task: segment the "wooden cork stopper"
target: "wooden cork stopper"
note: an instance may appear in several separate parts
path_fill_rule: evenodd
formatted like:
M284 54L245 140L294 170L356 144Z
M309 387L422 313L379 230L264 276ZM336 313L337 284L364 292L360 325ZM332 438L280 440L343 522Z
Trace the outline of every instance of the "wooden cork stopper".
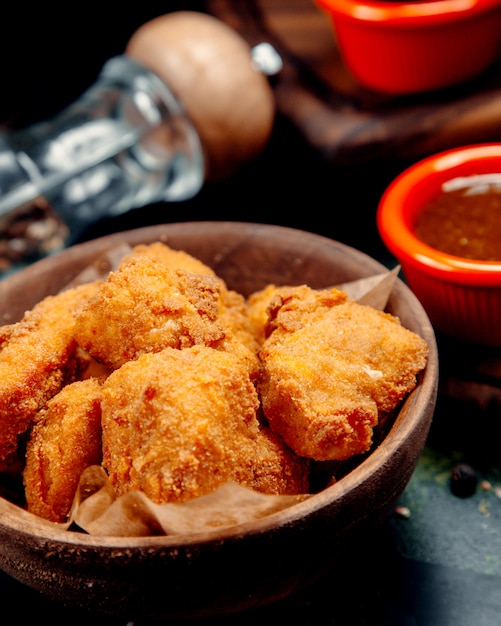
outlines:
M243 164L258 155L268 140L272 129L275 112L274 96L267 77L253 65L251 48L235 31L218 19L203 13L188 11L179 11L156 18L144 24L133 34L126 48L126 54L156 73L169 87L184 107L196 128L205 151L206 163L206 180L216 180L228 177Z

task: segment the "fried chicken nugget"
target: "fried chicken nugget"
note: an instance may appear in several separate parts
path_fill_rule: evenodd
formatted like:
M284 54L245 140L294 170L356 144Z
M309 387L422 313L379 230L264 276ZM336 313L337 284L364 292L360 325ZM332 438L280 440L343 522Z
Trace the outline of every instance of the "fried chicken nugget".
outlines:
M1 330L2 342L0 348L0 464L16 453L19 437L28 430L37 411L69 381L75 376L80 364L76 341L74 336L75 324L75 315L79 308L97 289L97 283L90 283L63 292L57 295L47 297L25 314L22 320Z
M258 387L262 401L263 411L271 426L297 454L319 460L343 460L369 450L372 444L373 430L382 415L393 410L416 385L416 376L427 364L428 346L422 338L402 326L396 317L346 299L332 290L319 292L300 287L281 292L269 305L268 337L261 348L262 372Z
M258 370L257 345L250 329L245 300L241 295L228 289L223 280L216 276L213 270L197 259L182 251L174 250L159 242L154 244L137 246L123 260L116 272L111 273L99 292L78 317L77 339L80 345L97 360L114 369L144 353L159 351L166 347L182 348L194 345L205 345L235 353L246 362L252 375L256 378Z
M219 279L207 274L198 274L171 268L152 256L142 255L132 255L103 282L99 290L77 316L76 338L80 346L98 361L113 370L145 353L159 351L166 347L183 348L197 344L212 345L222 340L224 333L217 321L219 306Z
M118 495L134 489L141 490L156 503L181 502L209 493L225 482L233 480L250 487L276 491L295 491L304 487L303 463L275 439L262 436L256 415L259 407L259 399L246 367L234 354L201 345L180 350L169 348L157 353L146 354L124 365L110 375L103 385L102 417L103 437L103 464ZM265 468L274 467L272 476L264 477Z
M37 414L27 446L25 467L23 477L28 511L53 522L65 522L69 513L81 474L86 467L100 464L102 459L101 434L101 383L96 377L80 381L76 381L66 386L55 396L48 401L46 406Z

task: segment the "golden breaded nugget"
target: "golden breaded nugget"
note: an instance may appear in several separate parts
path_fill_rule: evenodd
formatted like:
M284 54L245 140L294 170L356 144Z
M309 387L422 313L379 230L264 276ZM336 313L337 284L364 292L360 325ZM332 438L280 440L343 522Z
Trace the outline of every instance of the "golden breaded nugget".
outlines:
M97 378L89 378L82 381L76 381L64 387L57 395L50 399L45 407L37 415L27 446L25 467L23 477L28 511L53 522L65 522L69 513L81 474L86 467L101 463L102 456L101 437L101 384Z
M22 320L3 329L1 333L3 339L0 349L0 462L16 453L19 436L29 429L35 413L43 407L49 398L56 394L64 384L73 379L80 363L75 336L75 312L97 291L97 282L80 286L46 298L25 314Z
M235 353L246 362L252 375L256 376L258 371L257 346L250 329L245 299L238 293L228 290L223 280L217 277L209 267L185 253L170 249L161 243L136 247L102 285L99 291L80 314L77 321L77 341L94 358L113 370L145 353L160 351L166 347L181 348L197 345L205 345Z
M404 327L393 316L336 296L331 290L318 292L303 287L280 294L269 308L271 315L268 325L268 336L261 349L262 373L259 383L263 411L271 426L297 454L319 460L343 460L369 450L372 443L373 430L382 415L393 410L416 385L416 376L426 365L428 350L425 340Z
M103 465L108 472L112 484L119 495L133 489L140 489L156 503L185 501L210 492L229 480L273 491L292 490L294 478L300 473L292 466L296 463L296 456L279 448L275 440L262 439L256 414L259 407L257 392L250 379L247 367L233 354L203 346L195 346L180 350L169 348L157 353L145 354L112 373L103 385L102 419L103 431ZM273 474L264 479L264 466L274 467ZM299 486L304 487L303 474Z
M172 269L156 258L145 255L131 255L116 271L111 273L95 295L81 311L77 318L76 337L79 344L95 359L110 368L115 369L145 353L158 351L167 347L182 348L197 344L212 345L222 340L224 333L217 321L219 306L219 279L207 274L196 274L182 270Z

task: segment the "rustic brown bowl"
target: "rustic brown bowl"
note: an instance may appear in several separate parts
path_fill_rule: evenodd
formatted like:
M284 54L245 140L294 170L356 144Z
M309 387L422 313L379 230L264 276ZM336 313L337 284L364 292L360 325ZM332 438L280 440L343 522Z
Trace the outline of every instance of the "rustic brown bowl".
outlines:
M390 299L388 310L399 316L403 324L425 338L430 348L429 362L416 388L405 401L386 437L370 455L338 482L297 505L263 519L237 527L187 537L105 538L50 528L37 517L0 498L0 567L13 577L61 603L128 620L142 618L166 619L222 614L267 604L302 588L332 568L341 552L376 528L389 515L411 477L425 443L436 401L438 362L434 333L425 312L411 291L399 279ZM123 241L133 245L161 240L176 248L184 249L209 264L228 282L229 286L247 294L271 282L289 284L307 283L316 289L382 272L386 268L361 252L321 236L281 227L255 224L203 222L162 225L116 234L76 246L43 260L0 283L0 321L13 322L46 294L54 293L108 249Z

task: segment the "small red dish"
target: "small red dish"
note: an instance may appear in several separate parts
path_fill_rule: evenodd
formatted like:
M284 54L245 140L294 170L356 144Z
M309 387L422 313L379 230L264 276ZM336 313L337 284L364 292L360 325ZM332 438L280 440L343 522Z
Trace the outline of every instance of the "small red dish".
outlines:
M474 145L448 150L426 158L413 165L400 174L386 189L380 201L377 212L377 226L383 242L400 263L407 282L426 310L432 323L437 330L466 341L486 345L501 346L501 261L479 261L448 254L424 243L415 234L416 219L424 207L442 193L442 185L448 181L461 178L489 174L501 174L501 143Z
M501 50L501 2L497 0L424 0L401 2L389 1L317 0L317 4L327 12L331 19L340 50L347 67L358 81L367 88L392 95L400 95L433 90L456 84L471 78L485 69L497 58Z

